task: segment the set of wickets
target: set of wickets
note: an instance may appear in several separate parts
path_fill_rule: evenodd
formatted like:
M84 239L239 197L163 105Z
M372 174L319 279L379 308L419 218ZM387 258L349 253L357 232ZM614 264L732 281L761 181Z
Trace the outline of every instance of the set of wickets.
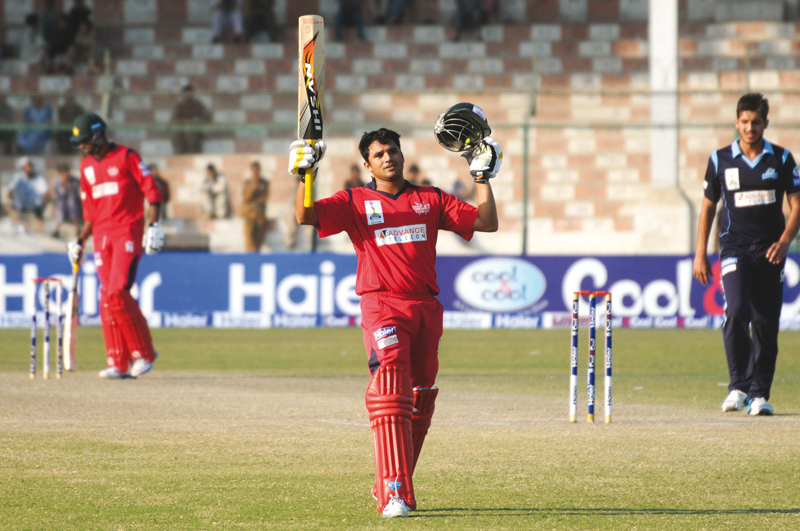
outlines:
M45 380L49 379L51 362L50 357L51 350L50 341L50 313L51 283L56 284L56 329L57 371L56 378L61 379L63 372L63 335L62 294L62 281L55 278L34 278L33 283L34 295L40 283L44 284L44 300L43 307L44 315L43 376ZM36 306L34 302L34 309L32 314L31 329L30 374L31 380L36 378L37 364L36 344L37 338L37 315Z
M605 296L606 302L605 351L605 424L611 423L612 407L612 312L611 293L603 291L577 291L573 293L572 308L570 395L570 405L569 414L571 423L577 423L578 365L579 302L581 296L589 296L589 340L587 382L588 423L594 423L595 389L596 328L597 321L596 298Z

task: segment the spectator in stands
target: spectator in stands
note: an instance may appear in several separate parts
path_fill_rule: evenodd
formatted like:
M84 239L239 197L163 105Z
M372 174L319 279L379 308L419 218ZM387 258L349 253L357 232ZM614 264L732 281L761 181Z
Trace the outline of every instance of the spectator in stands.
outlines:
M86 21L79 22L79 28L69 49L68 54L68 70L74 73L97 75L100 71L96 61L96 39L90 22Z
M29 14L25 20L25 26L23 30L20 45L20 59L26 62L33 63L42 68L44 67L45 53L47 45L40 28L39 17L35 14Z
M411 11L413 0L391 0L387 10L386 21L388 25L395 25L400 23L404 20L411 20L412 18Z
M454 181L452 194L465 202L469 202L475 197L476 191L473 179L470 178L467 183L460 178L456 178L455 183Z
M211 122L211 115L202 102L193 96L193 87L187 84L182 90L184 94L184 98L177 104L173 112L172 123L178 125L202 125ZM204 134L200 131L178 131L173 134L172 142L174 154L189 154L202 152L203 146Z
M75 153L74 145L69 141L72 134L71 127L77 117L86 111L79 105L71 94L64 96L64 103L58 110L58 123L61 125L69 125L71 129L55 132L55 141L57 149L60 153L69 154Z
M361 178L361 171L359 165L353 164L350 169L350 175L344 184L345 189L350 189L360 187L365 185Z
M75 37L70 26L69 17L65 14L60 16L57 28L53 33L48 43L47 53L48 67L47 69L49 73L66 73L70 74L68 53L73 43Z
M255 252L259 251L264 242L268 226L266 211L269 194L269 182L261 176L259 161L252 161L250 177L246 179L243 185L243 196L242 215L244 222L245 239L247 252Z
M44 0L42 7L36 14L38 18L42 34L47 44L51 44L52 38L57 31L62 13L60 11L56 6L55 0Z
M370 5L372 16L372 20L374 24L383 25L387 23L387 18L389 7L389 2L394 0L371 0Z
M160 211L159 222L167 219L168 217L167 210L171 195L170 194L170 187L168 182L162 177L156 164L150 164L148 167L155 183L161 192L162 200Z
M35 171L31 159L27 157L22 157L17 162L19 170L13 177L9 185L9 200L17 222L21 224L25 222L27 217L32 215L39 220L39 229L43 228L43 219L44 209L49 198L49 184L43 175ZM20 224L20 230L24 231L24 226Z
M51 134L49 130L45 129L32 129L23 131L18 134L18 145L21 150L26 153L44 153L47 149ZM24 124L35 124L50 125L53 120L53 113L51 107L45 103L43 97L39 95L36 95L31 97L31 103L26 109L24 115Z
M483 7L483 0L456 0L457 8L455 18L455 26L456 32L454 37L454 41L460 41L464 32L471 31L478 29L482 23Z
M247 18L247 33L246 37L248 42L253 40L253 37L260 32L267 32L269 40L275 42L279 41L279 28L274 11L274 0L251 0Z
M14 152L16 140L16 135L14 131L8 130L0 130L0 154L6 155L10 155ZM5 95L0 95L0 125L11 125L15 123L14 111L8 103Z
M218 172L213 164L209 164L207 167L206 177L201 188L207 194L208 200L208 211L210 219L227 219L231 217L231 210L228 187L224 175Z
M227 28L231 28L234 33L234 42L238 43L243 41L243 21L242 6L243 0L216 0L213 7L212 18L212 32L213 42L217 43L221 42L223 33Z
M74 35L78 33L82 23L85 23L91 27L91 10L85 4L85 0L74 0L72 8L68 14L70 27Z
M60 164L57 168L59 178L53 186L55 207L54 219L55 223L54 230L52 236L56 238L60 237L62 226L65 222L74 226L74 237L77 237L81 232L83 225L82 207L80 195L80 182L78 178L72 176L70 172L70 167L66 164Z
M335 36L336 40L341 40L342 36L342 26L356 26L359 40L364 41L366 40L363 21L362 8L363 0L341 0L340 4L340 8L335 17Z
M431 186L432 182L426 177L423 177L419 168L415 163L409 169L407 180L412 184L419 186Z

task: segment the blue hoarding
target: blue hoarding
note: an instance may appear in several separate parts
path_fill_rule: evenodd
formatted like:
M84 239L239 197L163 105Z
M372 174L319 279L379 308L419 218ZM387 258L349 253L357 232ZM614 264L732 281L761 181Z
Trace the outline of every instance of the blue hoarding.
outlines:
M578 290L613 291L615 327L715 327L720 325L724 299L719 280L719 262L712 260L716 281L706 288L692 277L692 256L514 257L490 256L446 256L438 258L437 269L447 328L528 328L569 326L571 292ZM152 327L287 327L354 326L359 324L359 301L355 293L356 256L329 253L307 254L245 254L163 253L142 259L132 292ZM27 327L33 308L42 309L43 287L34 296L31 279L41 276L59 277L64 283L63 301L71 281L70 266L64 254L0 255L0 327ZM800 255L791 255L787 261L782 328L800 328ZM82 324L98 324L99 283L93 262L85 262L80 277Z

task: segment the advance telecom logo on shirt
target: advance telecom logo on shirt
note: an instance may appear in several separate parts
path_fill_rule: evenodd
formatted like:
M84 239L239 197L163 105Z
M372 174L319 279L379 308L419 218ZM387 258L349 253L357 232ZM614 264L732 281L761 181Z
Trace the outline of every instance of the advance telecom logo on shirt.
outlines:
M378 246L425 241L427 241L426 224L417 224L398 227L379 229L375 231L375 237Z
M746 207L771 204L776 202L775 190L753 190L755 191L739 192L735 194L735 206L740 208L742 207Z

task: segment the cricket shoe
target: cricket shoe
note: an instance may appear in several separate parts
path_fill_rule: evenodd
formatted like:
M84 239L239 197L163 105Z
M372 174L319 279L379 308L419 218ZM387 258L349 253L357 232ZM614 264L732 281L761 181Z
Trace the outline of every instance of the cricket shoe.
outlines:
M747 409L747 413L753 416L766 415L773 415L774 411L773 407L762 397L757 397L750 400Z
M732 390L723 402L722 405L722 411L725 412L736 411L740 411L744 409L745 401L747 397L746 393L739 390Z
M382 518L408 517L408 505L400 496L391 496L389 501L384 508L382 514Z
M99 372L99 377L106 379L134 379L137 378L129 373L123 373L114 367L111 367L106 369Z
M133 364L131 370L131 377L137 377L147 373L152 369L154 363L158 358L158 353L156 350L153 362L148 362L141 358L137 359Z

